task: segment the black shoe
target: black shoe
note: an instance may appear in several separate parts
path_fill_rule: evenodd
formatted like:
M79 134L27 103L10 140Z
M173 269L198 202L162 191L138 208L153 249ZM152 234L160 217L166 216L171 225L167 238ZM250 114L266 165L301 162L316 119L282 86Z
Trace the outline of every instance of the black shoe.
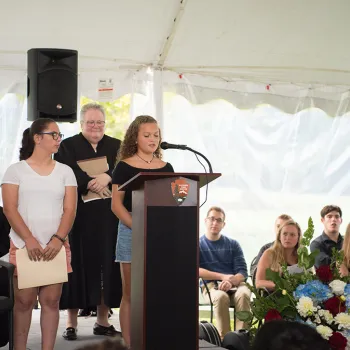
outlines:
M77 329L76 329L72 327L68 327L63 333L62 335L64 339L69 340L76 340L77 338Z
M113 325L106 327L100 325L96 323L95 324L93 328L93 334L95 335L112 336L110 337L116 336L121 334L121 332L117 331L114 327Z
M87 308L83 309L80 309L78 313L78 317L87 317L91 315L91 309Z

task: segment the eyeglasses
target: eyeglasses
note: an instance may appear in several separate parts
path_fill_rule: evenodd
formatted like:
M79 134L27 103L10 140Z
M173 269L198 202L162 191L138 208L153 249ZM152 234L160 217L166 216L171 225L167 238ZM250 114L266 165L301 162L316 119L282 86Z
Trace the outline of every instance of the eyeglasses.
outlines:
M61 133L53 132L41 132L37 134L44 134L51 135L54 140L62 139L65 136Z
M88 121L84 121L87 125L91 127L96 125L101 127L102 126L106 125L105 124L105 121L101 120L93 121L95 120L90 120Z
M215 222L215 221L219 224L223 224L224 222L224 220L220 218L211 217L207 217L207 219L211 222Z

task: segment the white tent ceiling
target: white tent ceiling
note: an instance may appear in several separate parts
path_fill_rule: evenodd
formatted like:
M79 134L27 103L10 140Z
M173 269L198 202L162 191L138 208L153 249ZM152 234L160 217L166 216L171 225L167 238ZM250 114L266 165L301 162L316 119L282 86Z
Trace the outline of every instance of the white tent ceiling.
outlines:
M288 83L350 86L350 47L348 43L350 35L350 0L244 0L131 0L127 1L115 0L86 0L82 1L60 0L6 1L1 5L0 38L0 92L26 75L26 50L38 47L75 49L79 51L79 70L82 75L111 71L121 74L139 70L143 67L152 66L180 73L196 73L224 78L225 82L243 80L266 83L277 81Z

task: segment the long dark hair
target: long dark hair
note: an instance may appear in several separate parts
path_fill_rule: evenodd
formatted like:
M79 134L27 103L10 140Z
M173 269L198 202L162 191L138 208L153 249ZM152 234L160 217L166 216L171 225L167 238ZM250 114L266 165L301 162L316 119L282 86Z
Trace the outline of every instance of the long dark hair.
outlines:
M32 123L31 127L24 130L22 140L22 147L20 148L19 155L19 159L21 160L25 160L29 158L33 153L35 145L34 139L34 135L42 132L46 130L49 124L54 123L56 122L52 119L48 118L41 118L36 120Z

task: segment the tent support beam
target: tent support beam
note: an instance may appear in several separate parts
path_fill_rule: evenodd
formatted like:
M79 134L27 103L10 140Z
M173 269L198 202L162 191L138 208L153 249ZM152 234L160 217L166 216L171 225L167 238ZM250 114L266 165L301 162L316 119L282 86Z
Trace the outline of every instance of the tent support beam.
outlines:
M165 62L172 45L172 43L176 34L177 29L181 21L181 19L184 13L187 0L181 0L180 2L180 6L175 18L174 19L173 25L170 33L166 39L166 41L161 53L159 55L159 59L156 65L159 67L164 67Z

